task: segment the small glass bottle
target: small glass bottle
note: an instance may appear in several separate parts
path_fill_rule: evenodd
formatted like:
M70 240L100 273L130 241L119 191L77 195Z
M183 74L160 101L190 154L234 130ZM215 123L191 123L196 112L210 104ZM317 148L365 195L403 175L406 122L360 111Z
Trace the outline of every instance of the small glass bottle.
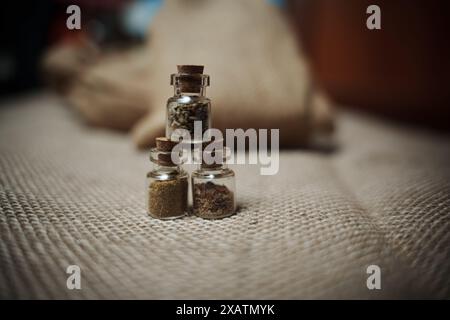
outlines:
M186 65L179 65L177 74L171 74L171 83L174 87L174 96L168 99L167 106L166 133L166 137L176 140L183 136L174 131L178 129L184 129L189 132L192 143L199 143L203 141L203 135L206 130L210 128L211 124L210 114L211 104L210 99L205 96L206 88L210 83L210 79L208 75L203 74L204 66ZM195 121L200 121L201 125L201 131L197 137L194 134L194 125Z
M152 149L150 153L150 159L154 164L154 169L147 174L147 211L150 216L160 219L175 219L186 215L188 211L188 174L180 167L182 158L180 156L178 164L173 162L171 156L174 143L165 138L157 138L156 143L157 147Z
M197 169L192 174L193 213L198 216L207 219L217 219L227 217L233 215L236 210L235 187L235 172L227 167L226 161L229 150L224 148L222 161L210 164L206 163L204 158Z

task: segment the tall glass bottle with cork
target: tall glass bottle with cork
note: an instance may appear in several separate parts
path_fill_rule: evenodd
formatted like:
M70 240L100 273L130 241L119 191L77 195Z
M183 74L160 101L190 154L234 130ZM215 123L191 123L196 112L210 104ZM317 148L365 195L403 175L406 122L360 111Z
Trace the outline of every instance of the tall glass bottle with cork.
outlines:
M195 121L200 121L202 126L202 135L211 125L210 113L211 105L210 99L205 96L206 92L206 88L210 83L210 79L208 75L203 74L204 66L188 65L177 65L178 73L171 75L171 83L174 87L174 96L168 99L167 106L166 133L166 137L177 141L180 138L174 130L181 129L187 130L190 134L192 143L201 143L203 138L194 136L194 125Z
M156 148L151 149L150 155L150 159L154 164L154 169L147 174L147 211L150 216L160 219L173 219L185 216L188 212L188 174L180 167L183 157L178 157L178 162L172 161L172 150L175 143L164 137L156 138Z

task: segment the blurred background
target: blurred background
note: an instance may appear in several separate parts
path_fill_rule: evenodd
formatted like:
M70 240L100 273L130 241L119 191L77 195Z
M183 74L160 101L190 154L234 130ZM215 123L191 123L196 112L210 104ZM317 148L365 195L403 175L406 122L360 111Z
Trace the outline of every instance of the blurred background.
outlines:
M299 38L310 60L315 78L322 84L333 99L343 105L356 107L398 119L429 125L436 128L449 128L448 120L450 96L449 83L449 49L447 21L449 16L444 1L425 1L389 0L376 1L352 0L347 1L313 0L311 1L288 1ZM361 27L362 21L365 17L361 14L369 4L378 4L381 9L382 30L372 31Z
M450 170L449 125L450 114L448 16L446 1L424 0L82 0L2 1L1 17L0 86L0 298L200 298L377 298L448 298L450 293ZM138 152L164 133L167 100L174 92L168 80L178 64L203 64L212 81L205 94L212 99L212 126L219 129L232 128L279 129L281 153L272 153L280 170L273 176L261 176L257 165L235 165L239 211L232 218L209 222L191 217L167 223L146 216L144 179L150 165L147 152ZM67 290L65 268L76 263L83 271L82 290ZM367 290L366 266L376 264L382 268L382 290ZM381 31L366 28L367 6L374 4L381 8ZM68 6L75 4L81 8L81 30L71 30L66 27ZM310 148L320 133L330 140L329 148Z
M346 108L361 110L399 121L441 130L449 130L450 101L449 78L450 72L448 30L448 12L444 10L445 1L380 0L376 1L352 0L341 1L327 0L273 0L263 1L278 9L289 26L292 33L303 52L303 58L311 73L311 81L325 92L332 102ZM43 0L41 1L12 1L1 11L0 92L2 98L49 86L64 94L70 87L71 83L82 70L112 54L126 51L152 41L152 22L164 5L164 0L107 0L85 1ZM70 30L66 28L67 8L70 4L79 4L82 14L82 30ZM365 26L367 16L366 9L369 4L378 4L381 9L381 30L368 30ZM126 124L105 125L121 129L128 129L145 114L146 108L137 107ZM188 0L184 5L199 5L199 1ZM227 28L230 22L221 21L222 28ZM103 121L90 121L94 124L104 125ZM253 10L250 4L245 10ZM262 29L251 32L267 32ZM281 53L276 59L284 59Z

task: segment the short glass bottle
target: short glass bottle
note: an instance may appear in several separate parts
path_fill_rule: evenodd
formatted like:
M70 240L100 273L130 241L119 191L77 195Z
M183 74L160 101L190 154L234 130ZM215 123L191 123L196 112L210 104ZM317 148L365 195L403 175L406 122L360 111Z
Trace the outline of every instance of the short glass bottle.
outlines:
M174 87L174 96L168 99L166 115L166 137L178 141L180 137L185 138L177 129L183 129L190 133L191 143L199 143L203 141L203 135L206 130L210 128L211 124L210 114L211 106L211 100L205 96L206 92L206 88L210 83L209 76L203 73L203 66L180 65L178 68L178 74L171 74L171 83ZM196 120L201 124L201 131L197 132L202 135L195 136L194 131Z
M234 171L228 168L225 159L222 163L207 164L203 161L199 166L198 169L193 172L191 176L192 181L193 213L198 216L207 219L217 219L227 217L233 215L236 210L235 183L235 175Z
M156 148L152 148L150 155L150 160L154 163L154 167L152 171L148 172L147 177L147 213L154 218L166 220L173 219L185 216L188 212L188 173L181 168L180 164L176 164L171 161L171 151L162 151Z

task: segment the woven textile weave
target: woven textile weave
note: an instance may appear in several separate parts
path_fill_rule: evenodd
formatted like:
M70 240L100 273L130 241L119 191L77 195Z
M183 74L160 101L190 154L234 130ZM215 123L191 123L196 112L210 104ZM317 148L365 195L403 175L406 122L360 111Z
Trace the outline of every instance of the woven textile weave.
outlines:
M165 222L149 218L145 212L145 175L150 166L146 153L138 153L126 135L84 127L59 100L49 94L41 94L17 101L10 101L0 108L0 298L213 298L222 299L245 298L448 298L450 293L450 154L448 137L396 127L372 119L344 113L338 118L337 151L330 153L296 150L281 152L279 175L262 177L257 166L236 166L239 212L233 217L210 222L194 217ZM381 267L382 290L368 290L366 267L372 263ZM81 290L68 290L66 268L73 263L81 267Z

